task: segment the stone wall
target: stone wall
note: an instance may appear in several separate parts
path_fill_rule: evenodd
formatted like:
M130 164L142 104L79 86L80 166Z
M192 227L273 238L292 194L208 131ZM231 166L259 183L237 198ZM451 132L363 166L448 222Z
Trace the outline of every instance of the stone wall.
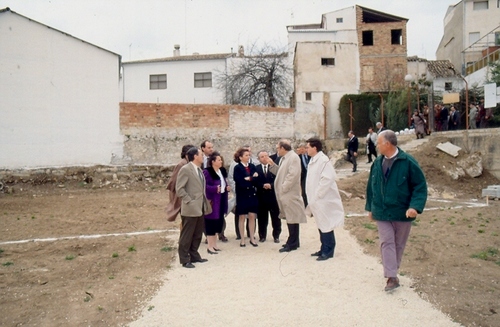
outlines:
M120 131L125 136L124 145L124 158L117 159L113 164L154 165L175 165L180 159L180 151L183 145L188 144L199 146L203 140L210 140L228 163L237 148L243 145L250 145L255 155L258 150L275 151L275 145L280 138L293 138L294 132L294 109L228 105L182 104L120 103Z

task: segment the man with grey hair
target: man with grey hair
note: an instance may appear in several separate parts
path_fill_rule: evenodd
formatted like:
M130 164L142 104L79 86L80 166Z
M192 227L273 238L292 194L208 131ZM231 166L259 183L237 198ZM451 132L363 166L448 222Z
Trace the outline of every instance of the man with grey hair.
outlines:
M293 151L289 140L284 139L279 141L276 147L281 160L278 167L271 158L266 159L270 170L276 177L274 183L275 191L279 207L281 218L286 219L289 235L287 241L278 252L289 252L296 249L300 246L299 235L299 224L308 222L305 213L300 181L301 171L301 165L299 156Z
M367 185L365 209L368 213L369 220L376 220L378 229L384 274L387 279L385 291L390 291L400 286L397 276L404 250L412 224L418 214L423 212L427 197L427 185L425 177L418 163L414 158L397 147L397 136L392 130L385 130L378 135L377 147L380 154L372 164Z

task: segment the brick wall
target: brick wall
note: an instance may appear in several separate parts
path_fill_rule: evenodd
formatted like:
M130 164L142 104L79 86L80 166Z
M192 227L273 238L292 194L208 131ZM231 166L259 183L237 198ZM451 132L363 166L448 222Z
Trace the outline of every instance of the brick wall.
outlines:
M231 158L237 148L247 144L251 145L255 154L260 150L275 151L275 145L279 139L284 138L294 139L294 109L247 106L195 104L170 104L162 103L158 104L142 103L120 103L120 130L124 138L124 158L115 159L115 164L148 164L170 165L175 164L180 160L179 156L181 147L186 144L200 145L203 140L207 139L214 143L214 148L220 152L226 158Z
M404 85L404 77L407 73L407 41L406 26L407 22L404 20L393 22L365 23L363 20L362 9L357 5L356 19L360 57L361 75L360 92L385 92L395 87ZM395 45L391 44L391 30L401 30L402 38L402 45ZM363 46L363 31L373 31L373 46Z

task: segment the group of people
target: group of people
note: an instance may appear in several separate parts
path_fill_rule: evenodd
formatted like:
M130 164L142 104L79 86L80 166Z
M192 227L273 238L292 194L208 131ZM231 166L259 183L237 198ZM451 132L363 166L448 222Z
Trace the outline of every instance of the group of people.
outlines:
M207 238L207 254L219 254L217 240L227 241L225 234L225 217L232 207L229 194L233 192L236 233L242 247L246 247L245 234L249 239L249 243L254 247L258 246L255 235L257 219L259 242L266 242L269 215L272 223L274 243L280 243L281 219L286 220L289 236L278 252L290 252L300 248L300 224L307 222L306 215L314 217L319 233L320 249L310 254L320 262L333 257L336 245L334 229L344 225L344 211L336 181L336 173L318 138L311 138L294 152L290 140L283 139L276 144L276 154L270 156L266 150L258 153L258 163L251 157L251 148L247 146L238 148L227 173L224 167L224 162L219 152L213 150L213 144L205 140L199 148L189 144L182 147L181 160L175 168L167 187L170 192L170 201L167 207L167 220L174 221L180 211L181 225L178 250L180 263L187 268L195 268L194 264L209 261L200 255L199 250L204 232ZM399 287L398 271L411 227L411 222L423 211L427 197L427 187L424 174L415 159L397 146L397 136L393 131L385 129L378 123L378 137L372 139L373 129L367 136L375 145L380 155L375 151L367 186L365 208L370 219L377 222L384 274L387 279L385 290L389 291ZM305 181L300 180L305 169ZM351 154L355 158L357 149ZM351 130L351 139L355 137Z
M270 156L267 151L259 151L258 156L259 164L252 157L251 148L245 145L237 150L227 172L220 152L214 151L212 142L204 141L199 148L192 145L184 145L181 151L181 159L175 168L167 187L170 199L167 209L167 219L174 222L179 212L181 217L181 228L178 251L180 263L187 268L195 268L194 263L207 262L198 252L205 232L207 247L207 253L213 255L219 253L218 240L227 241L225 234L225 217L231 210L233 199L236 233L240 247L246 247L246 236L251 246L257 247L256 229L257 221L259 242L266 242L269 217L271 218L273 241L278 244L281 231L281 221L285 219L288 230L288 238L278 252L289 252L300 248L300 224L307 221L306 214L313 216L318 226L321 248L312 254L319 262L333 257L336 242L333 229L344 224L344 212L339 192L336 183L336 174L327 156L322 152L323 146L319 139L313 138L298 147L297 152L292 150L291 142L285 139L278 142L275 154Z
M469 126L471 129L482 128L487 128L490 122L493 118L493 108L484 108L484 100L481 100L480 103L471 103L469 106Z

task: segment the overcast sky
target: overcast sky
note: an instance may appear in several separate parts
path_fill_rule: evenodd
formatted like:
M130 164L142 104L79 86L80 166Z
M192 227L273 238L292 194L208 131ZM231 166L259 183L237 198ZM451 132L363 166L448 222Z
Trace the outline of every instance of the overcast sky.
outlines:
M287 43L287 25L320 23L322 14L352 6L355 4L409 19L407 27L408 39L408 56L417 55L422 58L435 59L435 53L443 33L443 19L449 5L455 5L460 0L328 0L118 0L0 0L0 9L8 7L17 13L111 51L122 55L124 61L172 56L174 44L181 45L181 54L202 53L225 53L237 50L238 44L247 47L255 42L276 44L284 47Z

